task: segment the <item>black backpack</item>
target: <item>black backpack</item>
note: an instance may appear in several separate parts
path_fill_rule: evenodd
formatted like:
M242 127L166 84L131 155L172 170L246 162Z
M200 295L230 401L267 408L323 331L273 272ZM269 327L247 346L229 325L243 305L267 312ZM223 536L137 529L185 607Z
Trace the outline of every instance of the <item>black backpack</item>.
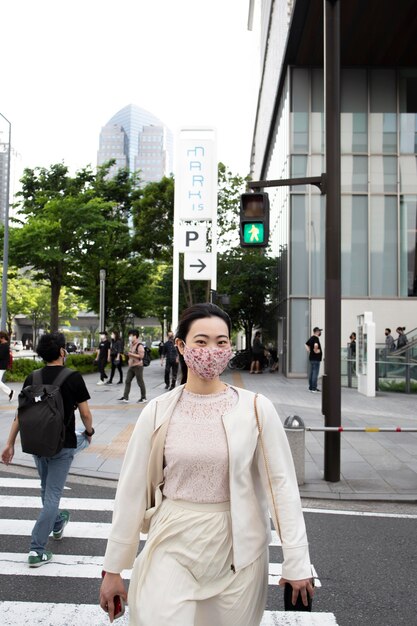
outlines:
M150 365L151 359L151 352L149 347L145 347L144 345L144 351L145 351L143 359L143 366L146 367Z
M42 369L33 371L32 384L23 388L18 397L18 417L22 451L31 454L44 457L52 457L63 448L65 437L64 406L60 387L67 378L74 372L70 369L64 368L57 376L52 384L42 384Z

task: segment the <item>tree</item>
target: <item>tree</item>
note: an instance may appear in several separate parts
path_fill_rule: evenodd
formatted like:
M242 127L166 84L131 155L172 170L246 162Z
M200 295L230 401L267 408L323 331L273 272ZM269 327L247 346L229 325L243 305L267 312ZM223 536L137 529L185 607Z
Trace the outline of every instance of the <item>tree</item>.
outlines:
M278 268L277 259L265 256L258 250L242 250L238 249L222 254L218 259L219 292L226 293L230 296L230 304L227 309L235 329L243 329L246 337L246 346L250 347L253 327L261 326L269 316L274 303L278 287Z
M111 277L125 270L118 264L118 259L127 259L131 254L131 236L129 230L132 203L140 198L141 193L137 186L137 177L124 170L120 171L110 180L107 175L112 162L98 168L96 175L89 167L78 171L74 177L69 176L67 167L62 164L53 165L48 171L44 168L26 169L23 177L19 208L20 227L11 229L10 238L11 257L14 264L21 267L26 265L32 267L36 281L46 281L50 286L50 330L57 330L59 321L58 303L62 288L67 286L83 297L98 311L99 270L104 268ZM117 279L109 294L116 302L119 298L117 291Z

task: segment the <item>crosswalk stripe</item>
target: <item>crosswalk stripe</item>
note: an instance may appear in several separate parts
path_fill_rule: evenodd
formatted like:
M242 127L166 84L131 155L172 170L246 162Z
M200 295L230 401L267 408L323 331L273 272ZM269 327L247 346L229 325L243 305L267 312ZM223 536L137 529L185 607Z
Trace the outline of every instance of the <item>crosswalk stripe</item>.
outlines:
M89 522L70 522L65 529L65 537L92 539L107 539L109 535L111 523ZM27 536L31 535L35 520L24 520L0 519L0 535Z
M104 556L68 555L54 554L53 560L49 563L38 568L28 568L27 559L28 553L0 552L0 575L25 575L47 577L98 578L100 577ZM282 573L282 565L279 563L269 563L269 576L268 580L270 585L277 585ZM125 570L122 577L129 580L131 575L131 570ZM316 587L321 586L320 581L316 581Z
M65 537L96 539L107 539L110 531L111 523L89 522L82 522L70 521L65 530ZM26 536L30 536L36 520L9 519L0 519L0 535ZM276 532L272 530L272 540L269 546L280 546L281 544L278 536ZM147 534L141 534L141 540L146 540Z
M112 499L67 498L63 497L60 501L60 508L63 509L81 510L102 511L113 511L114 500ZM41 502L40 497L34 496L18 496L0 495L0 507L17 508L41 508Z
M102 626L109 623L104 613L98 605L53 603L19 602L0 601L0 613L2 617L2 626L16 626L16 624L26 624L28 615L36 616L36 626L77 626L81 623L89 624L89 626ZM260 626L338 626L334 616L330 613L305 613L274 611L265 611L262 621ZM118 626L128 626L128 609L124 616L117 620Z
M19 478L0 477L0 488L13 488L22 489L20 488L40 489L41 484L39 479ZM64 489L67 490L71 490L70 487L65 486Z

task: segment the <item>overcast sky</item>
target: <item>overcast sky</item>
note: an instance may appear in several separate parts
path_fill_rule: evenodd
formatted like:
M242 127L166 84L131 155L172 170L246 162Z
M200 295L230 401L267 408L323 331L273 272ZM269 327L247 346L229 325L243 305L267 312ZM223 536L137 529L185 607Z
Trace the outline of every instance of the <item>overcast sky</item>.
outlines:
M19 160L21 167L47 166L63 160L73 171L90 163L95 165L100 130L118 110L131 103L151 111L175 132L181 126L198 124L216 126L218 133L218 159L226 163L236 173L247 175L259 83L259 30L247 31L248 0L7 0L2 4L0 30L1 85L0 112L12 122L12 146L21 156Z

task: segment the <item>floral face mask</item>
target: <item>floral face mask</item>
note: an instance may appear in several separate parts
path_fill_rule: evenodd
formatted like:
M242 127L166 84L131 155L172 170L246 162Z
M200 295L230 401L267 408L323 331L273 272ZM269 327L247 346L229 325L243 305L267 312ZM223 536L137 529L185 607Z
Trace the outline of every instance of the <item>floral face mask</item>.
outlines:
M206 380L212 380L219 376L225 369L232 355L232 351L230 347L225 348L213 347L205 347L191 348L184 344L184 359L187 367L195 373L199 377Z

